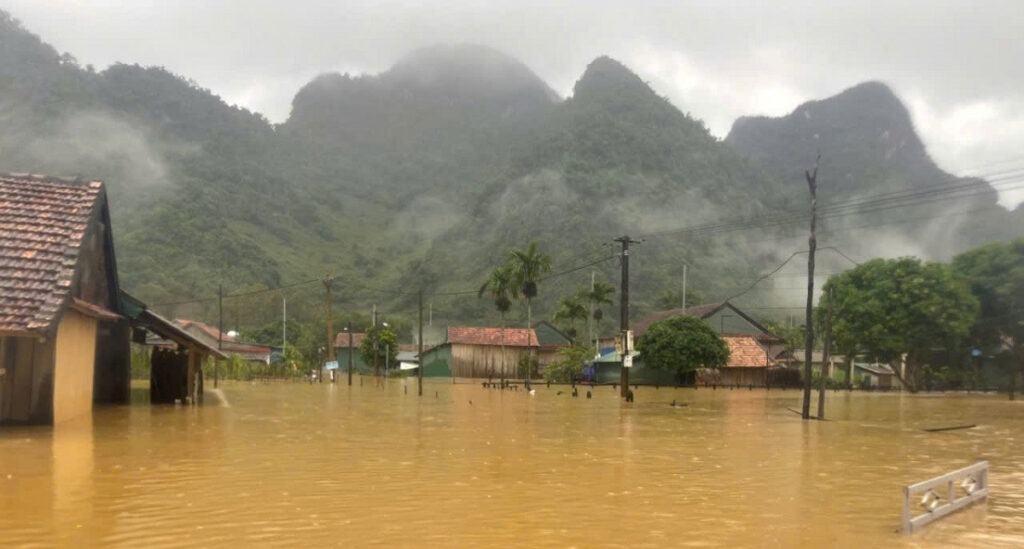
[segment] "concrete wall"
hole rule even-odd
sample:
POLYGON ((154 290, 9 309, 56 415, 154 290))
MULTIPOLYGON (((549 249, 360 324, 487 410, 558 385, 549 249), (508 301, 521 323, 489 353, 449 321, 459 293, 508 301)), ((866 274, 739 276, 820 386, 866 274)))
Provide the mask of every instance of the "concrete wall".
POLYGON ((58 423, 91 412, 93 401, 94 377, 96 353, 97 321, 69 309, 63 316, 57 329, 55 345, 53 400, 53 422, 58 423))

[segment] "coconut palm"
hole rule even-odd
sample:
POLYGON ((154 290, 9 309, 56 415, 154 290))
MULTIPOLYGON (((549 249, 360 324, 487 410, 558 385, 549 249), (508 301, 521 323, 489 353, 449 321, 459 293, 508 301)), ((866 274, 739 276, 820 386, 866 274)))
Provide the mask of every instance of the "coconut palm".
POLYGON ((611 297, 615 292, 615 287, 605 282, 596 282, 590 290, 584 290, 581 295, 585 297, 590 303, 593 309, 592 317, 595 323, 596 338, 600 339, 600 323, 603 318, 603 314, 602 305, 612 305, 611 297))
POLYGON ((576 320, 581 319, 586 319, 588 316, 588 312, 585 306, 581 302, 580 296, 572 296, 564 298, 560 301, 557 309, 552 318, 557 321, 566 320, 570 323, 569 335, 575 342, 577 333, 576 326, 576 320))
POLYGON ((537 241, 531 241, 524 250, 513 250, 509 257, 509 265, 512 275, 513 285, 520 291, 527 304, 527 330, 532 326, 532 299, 538 295, 538 283, 543 276, 551 271, 552 263, 550 256, 537 251, 537 241))
POLYGON ((501 358, 501 379, 503 384, 505 377, 505 348, 504 344, 505 328, 505 315, 511 309, 512 299, 518 298, 518 288, 514 283, 510 264, 506 264, 495 268, 489 275, 487 279, 481 286, 478 292, 478 297, 488 294, 491 298, 496 308, 500 313, 502 325, 501 332, 502 347, 501 358))

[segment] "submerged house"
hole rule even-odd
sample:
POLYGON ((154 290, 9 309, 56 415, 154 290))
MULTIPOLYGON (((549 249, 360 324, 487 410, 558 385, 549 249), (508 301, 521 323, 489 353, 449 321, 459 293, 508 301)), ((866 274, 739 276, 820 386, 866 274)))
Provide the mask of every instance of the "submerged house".
POLYGON ((445 341, 424 352, 421 362, 425 377, 452 377, 481 378, 518 377, 517 367, 521 359, 528 354, 537 356, 541 348, 535 329, 515 328, 468 327, 448 327, 445 341))
POLYGON ((90 412, 94 402, 120 403, 129 400, 130 384, 129 322, 122 313, 107 197, 102 182, 3 174, 0 178, 0 424, 55 424, 90 412))
MULTIPOLYGON (((334 343, 335 353, 335 358, 338 363, 340 372, 347 372, 351 360, 353 371, 358 373, 369 374, 373 373, 372 365, 367 365, 360 355, 359 348, 366 335, 365 333, 343 331, 337 333, 334 343)), ((381 364, 381 369, 385 366, 381 364)))
MULTIPOLYGON (((630 383, 653 384, 705 384, 765 386, 768 381, 769 370, 780 367, 773 357, 783 350, 785 342, 748 315, 727 301, 696 306, 683 309, 679 308, 655 312, 633 323, 634 340, 638 341, 653 323, 682 315, 695 316, 703 320, 724 339, 730 350, 730 359, 727 366, 717 369, 704 369, 679 378, 672 372, 649 368, 644 365, 642 355, 635 355, 630 376, 630 383)), ((597 382, 615 383, 619 380, 621 359, 615 352, 609 352, 594 361, 597 382)))
POLYGON ((195 320, 178 319, 173 322, 182 329, 212 348, 218 348, 228 355, 236 355, 246 361, 266 365, 270 365, 271 347, 238 341, 237 337, 228 333, 223 333, 217 328, 195 320))

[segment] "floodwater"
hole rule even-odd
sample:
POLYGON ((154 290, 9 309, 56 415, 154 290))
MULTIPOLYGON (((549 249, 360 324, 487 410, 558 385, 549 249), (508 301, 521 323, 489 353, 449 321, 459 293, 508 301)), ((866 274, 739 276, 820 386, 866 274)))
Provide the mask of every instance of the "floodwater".
POLYGON ((49 428, 8 428, 0 431, 0 546, 328 546, 913 547, 1024 547, 1024 404, 993 395, 915 396, 893 394, 829 393, 826 422, 803 422, 786 408, 800 406, 798 391, 637 389, 635 404, 623 404, 611 387, 596 387, 592 399, 570 397, 568 387, 537 387, 536 395, 485 389, 474 383, 427 382, 423 398, 415 397, 415 380, 390 380, 384 389, 357 378, 355 386, 338 385, 221 383, 229 406, 177 407, 144 404, 96 409, 93 418, 49 428), (901 487, 983 459, 991 461, 989 500, 941 520, 912 535, 900 534, 901 487), (976 423, 973 429, 928 434, 920 428, 976 423), (673 399, 688 406, 671 408, 673 399))

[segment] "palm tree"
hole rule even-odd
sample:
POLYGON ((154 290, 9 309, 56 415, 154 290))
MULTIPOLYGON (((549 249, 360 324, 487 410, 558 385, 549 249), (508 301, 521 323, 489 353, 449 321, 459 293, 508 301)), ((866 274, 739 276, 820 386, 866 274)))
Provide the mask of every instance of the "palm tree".
MULTIPOLYGON (((603 314, 602 305, 612 305, 611 297, 615 292, 615 288, 611 284, 604 282, 596 282, 591 290, 585 290, 582 293, 590 303, 593 308, 593 313, 592 317, 595 322, 596 328, 596 337, 599 341, 600 335, 600 323, 603 318, 603 314)), ((595 346, 599 353, 599 344, 595 343, 595 346)))
POLYGON ((562 320, 568 320, 571 326, 569 334, 575 343, 577 333, 576 324, 576 319, 585 319, 589 316, 586 307, 581 303, 580 296, 570 296, 562 299, 559 303, 558 308, 552 318, 557 321, 562 320))
POLYGON ((532 299, 538 295, 538 283, 543 276, 551 271, 552 263, 550 256, 537 251, 537 241, 531 241, 524 250, 513 250, 509 257, 509 265, 514 285, 521 292, 527 303, 527 310, 528 316, 527 327, 528 331, 532 325, 532 299))
POLYGON ((481 286, 478 292, 478 297, 482 297, 486 293, 491 297, 496 309, 500 312, 502 323, 501 337, 502 341, 501 350, 501 380, 504 385, 505 377, 505 348, 504 344, 505 328, 505 315, 510 309, 513 299, 518 298, 518 288, 514 283, 510 264, 506 264, 495 268, 489 275, 487 279, 481 286))

